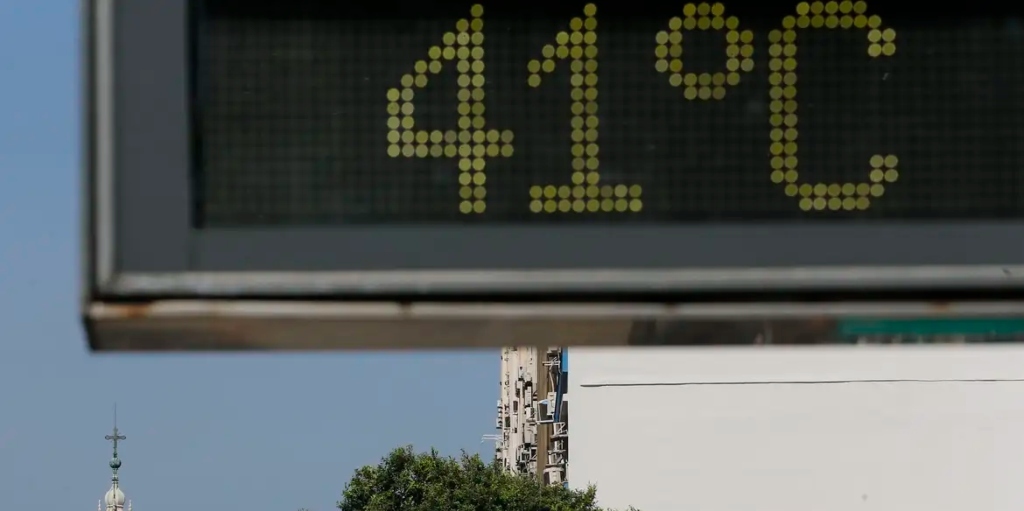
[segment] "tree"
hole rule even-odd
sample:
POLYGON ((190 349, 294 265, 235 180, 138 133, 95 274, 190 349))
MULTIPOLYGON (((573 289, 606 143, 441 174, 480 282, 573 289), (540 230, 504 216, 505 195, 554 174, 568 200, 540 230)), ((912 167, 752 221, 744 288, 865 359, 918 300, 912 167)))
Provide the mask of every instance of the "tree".
POLYGON ((440 456, 434 448, 428 453, 415 453, 410 446, 395 449, 376 466, 368 465, 358 469, 343 491, 342 500, 336 504, 340 511, 603 511, 596 505, 595 490, 592 486, 582 491, 556 486, 541 485, 535 479, 505 472, 497 462, 484 463, 478 455, 470 456, 464 452, 459 458, 440 456))

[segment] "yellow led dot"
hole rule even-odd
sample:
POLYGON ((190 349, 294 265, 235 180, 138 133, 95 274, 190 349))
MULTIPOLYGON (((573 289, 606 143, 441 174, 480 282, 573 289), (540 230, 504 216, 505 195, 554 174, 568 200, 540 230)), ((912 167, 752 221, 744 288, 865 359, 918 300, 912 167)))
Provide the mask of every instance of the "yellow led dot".
POLYGON ((597 8, 595 4, 586 4, 583 9, 584 15, 590 17, 595 16, 597 12, 597 8))
POLYGON ((695 87, 686 87, 684 90, 684 98, 688 100, 692 100, 697 98, 698 94, 698 89, 695 87))
POLYGON ((558 208, 560 212, 569 212, 571 208, 572 202, 568 200, 564 199, 558 202, 558 208))
POLYGON ((387 152, 389 156, 395 158, 401 156, 401 146, 396 144, 392 144, 388 146, 387 152))
POLYGON ((484 213, 486 209, 486 205, 485 201, 481 200, 476 200, 473 205, 473 212, 479 214, 484 213))
POLYGON ((473 210, 473 206, 472 202, 467 200, 460 201, 459 211, 464 214, 470 214, 473 210))
POLYGON ((819 198, 814 199, 813 203, 814 209, 819 210, 824 210, 827 205, 827 200, 821 197, 817 197, 819 198))
POLYGON ((871 195, 875 197, 881 197, 884 193, 884 186, 881 184, 875 184, 871 186, 871 195))
POLYGON ((601 201, 596 199, 591 199, 586 201, 586 205, 587 211, 592 212, 598 212, 600 209, 601 201))
POLYGON ((881 51, 883 55, 890 56, 894 55, 896 51, 896 47, 894 43, 889 42, 882 44, 881 51))
POLYGON ((854 18, 848 15, 844 15, 840 17, 840 26, 845 29, 851 28, 854 24, 854 18))
POLYGON ((890 169, 885 172, 884 177, 886 181, 891 183, 897 181, 899 174, 896 169, 890 169))
POLYGON ((865 210, 869 208, 870 204, 870 199, 866 197, 859 197, 857 200, 856 206, 858 210, 865 210))
POLYGON ((842 185, 842 194, 846 196, 854 196, 856 189, 856 185, 852 183, 846 183, 842 185))
POLYGON ((802 210, 806 211, 810 211, 813 207, 813 203, 812 199, 808 198, 802 198, 799 202, 799 206, 802 210))
POLYGON ((867 23, 868 27, 875 28, 881 26, 881 19, 878 15, 873 15, 868 17, 867 23))
POLYGON ((796 7, 796 10, 797 14, 802 15, 806 15, 809 11, 809 4, 806 2, 799 2, 796 7))
POLYGON ((838 184, 833 183, 833 184, 828 185, 828 189, 827 191, 828 195, 833 196, 833 197, 838 196, 841 192, 842 186, 838 184))
POLYGON ((585 211, 586 205, 586 201, 582 200, 583 199, 579 199, 572 202, 572 208, 574 212, 581 213, 585 211))
POLYGON ((539 200, 530 200, 530 211, 534 213, 540 213, 543 209, 543 202, 539 200))
POLYGON ((822 183, 817 183, 819 184, 814 185, 814 194, 818 196, 823 196, 827 194, 828 190, 828 186, 822 183))
POLYGON ((842 199, 833 197, 828 200, 828 209, 835 211, 841 209, 842 205, 842 199))
POLYGON ((813 185, 806 183, 799 186, 799 192, 801 196, 808 197, 812 196, 814 193, 814 189, 813 185))
POLYGON ((783 182, 784 178, 784 172, 780 170, 776 170, 771 173, 771 178, 772 182, 778 184, 783 182))
POLYGON ((884 157, 881 155, 872 155, 869 160, 871 167, 875 168, 879 168, 883 166, 884 162, 884 157))
POLYGON ((898 164, 898 157, 894 155, 888 155, 884 157, 884 165, 889 168, 896 168, 898 164))
POLYGON ((875 168, 871 171, 869 175, 869 179, 873 182, 877 183, 884 180, 884 172, 880 169, 875 168))
POLYGON ((529 86, 534 87, 538 87, 541 83, 541 77, 538 75, 534 74, 529 76, 527 82, 529 86))
POLYGON ((543 61, 542 66, 542 70, 549 73, 554 71, 555 67, 555 62, 556 61, 549 59, 543 61))
POLYGON ((844 0, 839 3, 839 12, 844 13, 850 13, 853 9, 853 2, 849 0, 844 0))
POLYGON ((842 200, 842 209, 849 211, 856 209, 857 198, 852 197, 847 197, 842 200))
POLYGON ((889 42, 894 41, 896 37, 896 33, 894 29, 890 28, 886 28, 881 32, 881 36, 882 40, 889 42))
POLYGON ((786 182, 791 183, 795 183, 798 179, 798 175, 799 177, 798 171, 794 169, 790 169, 785 172, 785 178, 786 182))
POLYGON ((794 184, 791 183, 786 185, 784 190, 785 190, 786 195, 792 197, 797 195, 798 191, 798 186, 794 184))
POLYGON ((866 183, 861 183, 856 186, 856 191, 857 195, 865 196, 870 194, 870 184, 866 183))
POLYGON ((871 29, 873 30, 868 31, 867 38, 869 42, 877 42, 881 40, 882 34, 880 30, 876 29, 871 29))
POLYGON ((553 201, 549 200, 544 202, 544 211, 547 213, 554 213, 557 209, 557 201, 553 201))

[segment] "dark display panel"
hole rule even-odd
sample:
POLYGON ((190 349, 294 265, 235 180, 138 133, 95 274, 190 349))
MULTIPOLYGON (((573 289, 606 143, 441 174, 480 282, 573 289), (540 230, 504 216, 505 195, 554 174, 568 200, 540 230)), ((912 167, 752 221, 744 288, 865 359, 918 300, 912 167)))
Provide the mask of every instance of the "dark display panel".
POLYGON ((200 227, 252 227, 347 224, 621 222, 669 223, 839 220, 860 221, 1006 219, 1024 217, 1024 129, 1024 34, 1021 3, 736 1, 717 3, 634 1, 593 2, 327 1, 202 0, 194 2, 195 197, 200 227))

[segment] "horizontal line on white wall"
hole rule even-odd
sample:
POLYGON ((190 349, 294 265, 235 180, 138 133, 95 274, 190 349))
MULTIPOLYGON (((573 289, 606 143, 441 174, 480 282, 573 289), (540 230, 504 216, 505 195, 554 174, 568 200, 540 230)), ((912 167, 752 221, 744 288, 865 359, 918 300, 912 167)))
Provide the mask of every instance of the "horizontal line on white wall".
POLYGON ((580 388, 625 387, 679 386, 734 385, 786 385, 831 384, 874 383, 981 383, 1008 382, 1024 382, 1024 379, 996 378, 994 379, 860 379, 838 380, 775 380, 753 381, 709 381, 675 382, 637 383, 599 383, 579 384, 580 388))

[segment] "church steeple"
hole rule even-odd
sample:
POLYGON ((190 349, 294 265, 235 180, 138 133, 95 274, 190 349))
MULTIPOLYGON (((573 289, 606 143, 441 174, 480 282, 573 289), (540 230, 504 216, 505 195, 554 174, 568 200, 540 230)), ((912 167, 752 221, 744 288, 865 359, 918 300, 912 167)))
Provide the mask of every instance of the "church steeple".
POLYGON ((112 471, 111 483, 111 487, 106 494, 104 500, 98 507, 98 511, 103 511, 104 502, 106 511, 131 511, 131 503, 129 500, 125 510, 125 496, 119 485, 119 479, 118 472, 122 464, 118 454, 118 440, 126 440, 126 436, 120 434, 117 425, 117 412, 115 403, 114 410, 114 423, 112 435, 105 435, 105 440, 112 441, 113 449, 113 454, 109 464, 112 471))

